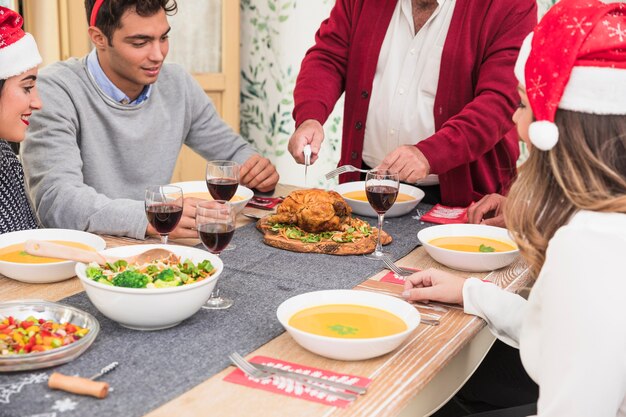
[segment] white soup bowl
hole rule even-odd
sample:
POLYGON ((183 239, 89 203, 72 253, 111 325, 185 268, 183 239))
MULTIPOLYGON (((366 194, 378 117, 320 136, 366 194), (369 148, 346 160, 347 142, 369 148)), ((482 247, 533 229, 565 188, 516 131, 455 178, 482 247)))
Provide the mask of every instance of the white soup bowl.
POLYGON ((491 226, 476 224, 451 224, 447 225, 438 225, 425 228, 418 232, 418 239, 432 258, 438 262, 452 269, 473 272, 485 272, 495 270, 509 265, 519 256, 519 250, 510 237, 507 229, 491 226), (499 240, 510 244, 516 248, 506 252, 468 252, 446 249, 432 245, 431 241, 438 238, 452 236, 476 236, 499 240))
POLYGON ((284 301, 277 309, 277 316, 279 321, 296 342, 306 349, 321 356, 339 360, 353 361, 373 358, 387 353, 395 349, 416 329, 420 322, 420 314, 415 307, 403 300, 386 295, 363 291, 353 290, 324 290, 297 295, 284 301), (346 304, 367 306, 383 310, 395 315, 404 321, 407 327, 405 331, 388 336, 371 338, 340 338, 317 335, 297 329, 289 324, 291 317, 298 312, 305 309, 330 304, 346 304))

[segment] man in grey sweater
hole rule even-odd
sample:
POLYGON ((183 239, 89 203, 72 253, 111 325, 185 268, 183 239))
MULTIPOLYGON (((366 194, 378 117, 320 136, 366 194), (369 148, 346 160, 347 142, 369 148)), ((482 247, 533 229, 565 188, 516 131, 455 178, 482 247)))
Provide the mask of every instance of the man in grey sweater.
MULTIPOLYGON (((23 160, 28 188, 39 218, 46 227, 69 228, 105 234, 122 235, 140 239, 157 232, 147 223, 143 199, 146 186, 169 183, 182 144, 186 144, 208 160, 226 159, 241 163, 241 184, 266 192, 273 189, 278 181, 278 174, 269 160, 260 156, 249 144, 225 124, 202 89, 184 69, 176 65, 163 63, 168 51, 168 14, 177 10, 174 0, 104 0, 87 0, 85 4, 90 21, 89 34, 95 48, 87 57, 52 64, 39 73, 38 87, 46 109, 31 116, 29 133, 23 147, 23 160)), ((196 199, 186 198, 182 220, 169 237, 198 237, 194 227, 196 199)))

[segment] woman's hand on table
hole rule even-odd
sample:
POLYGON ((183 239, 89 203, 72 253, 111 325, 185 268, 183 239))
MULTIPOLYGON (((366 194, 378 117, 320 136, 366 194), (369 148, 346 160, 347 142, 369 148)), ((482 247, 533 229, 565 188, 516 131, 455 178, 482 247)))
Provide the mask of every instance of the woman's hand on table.
MULTIPOLYGON (((198 238, 195 221, 196 215, 196 206, 199 202, 206 201, 198 198, 188 197, 183 199, 183 212, 180 221, 174 230, 168 234, 170 239, 193 238, 198 238)), ((158 232, 149 224, 148 225, 146 235, 159 236, 158 232)))
POLYGON ((499 194, 490 194, 485 196, 478 202, 469 206, 467 211, 468 217, 468 222, 472 224, 482 224, 506 228, 503 212, 503 208, 506 201, 506 197, 499 194))
POLYGON ((419 301, 423 302, 436 301, 463 305, 463 287, 465 278, 440 270, 431 268, 416 273, 405 278, 404 291, 401 296, 410 301, 419 301))

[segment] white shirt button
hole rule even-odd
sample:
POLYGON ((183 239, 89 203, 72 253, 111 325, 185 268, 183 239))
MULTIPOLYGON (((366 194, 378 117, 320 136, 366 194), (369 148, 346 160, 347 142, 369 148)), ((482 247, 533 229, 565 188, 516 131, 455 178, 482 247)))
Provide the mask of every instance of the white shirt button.
POLYGON ((404 94, 405 90, 402 88, 401 87, 398 91, 399 94, 402 95, 404 94))
POLYGON ((416 52, 415 49, 411 49, 410 52, 411 55, 415 55, 416 52))
POLYGON ((395 129, 390 129, 389 133, 392 135, 394 135, 396 133, 395 129))

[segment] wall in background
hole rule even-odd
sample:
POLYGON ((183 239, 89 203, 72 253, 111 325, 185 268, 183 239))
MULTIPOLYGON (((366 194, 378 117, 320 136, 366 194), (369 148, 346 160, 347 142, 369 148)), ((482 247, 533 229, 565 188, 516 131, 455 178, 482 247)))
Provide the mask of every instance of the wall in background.
MULTIPOLYGON (((287 144, 294 130, 294 124, 291 114, 293 107, 293 91, 297 74, 306 51, 314 42, 314 35, 322 21, 328 16, 335 0, 302 1, 284 0, 241 0, 241 101, 240 106, 242 135, 252 141, 259 150, 276 164, 280 174, 282 183, 304 185, 304 167, 296 164, 287 150, 287 144)), ((308 170, 306 186, 325 186, 324 174, 335 167, 339 158, 339 143, 341 135, 341 113, 344 105, 340 102, 325 125, 326 138, 318 162, 308 170)))
MULTIPOLYGON (((281 183, 304 185, 304 169, 295 163, 286 149, 288 141, 294 130, 294 124, 291 114, 293 107, 293 89, 301 61, 306 51, 314 43, 314 35, 320 24, 328 16, 335 0, 302 1, 288 0, 241 0, 241 134, 252 141, 259 150, 276 164, 281 176, 281 183)), ((326 138, 318 162, 308 171, 307 186, 329 186, 323 177, 326 172, 335 167, 339 159, 343 103, 341 99, 325 126, 326 138)), ((557 0, 538 0, 539 12, 541 17, 557 0)), ((527 150, 522 148, 522 161, 527 150)))

